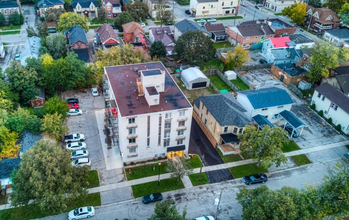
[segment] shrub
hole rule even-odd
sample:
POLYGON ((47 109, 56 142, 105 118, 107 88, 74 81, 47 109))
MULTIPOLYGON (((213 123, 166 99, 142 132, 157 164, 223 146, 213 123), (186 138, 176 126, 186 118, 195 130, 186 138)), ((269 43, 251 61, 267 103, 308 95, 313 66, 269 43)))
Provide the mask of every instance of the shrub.
POLYGON ((310 108, 314 110, 316 109, 316 107, 315 103, 311 105, 310 108))
POLYGON ((341 126, 342 128, 341 124, 339 124, 335 126, 335 129, 340 132, 341 132, 341 126))
POLYGON ((321 109, 318 113, 318 116, 319 114, 322 118, 324 114, 322 110, 321 109))
POLYGON ((329 118, 328 117, 327 122, 331 124, 332 122, 332 118, 329 118))
POLYGON ((136 163, 132 162, 131 161, 130 165, 134 165, 136 163))

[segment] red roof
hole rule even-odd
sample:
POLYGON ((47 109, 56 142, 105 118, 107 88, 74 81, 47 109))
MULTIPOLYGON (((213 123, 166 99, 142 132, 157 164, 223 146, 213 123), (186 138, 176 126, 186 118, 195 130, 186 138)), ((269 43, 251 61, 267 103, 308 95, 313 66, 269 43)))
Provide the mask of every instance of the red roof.
POLYGON ((289 37, 287 36, 288 37, 283 37, 269 38, 271 41, 275 49, 276 48, 284 48, 289 47, 286 43, 290 42, 291 41, 289 37))

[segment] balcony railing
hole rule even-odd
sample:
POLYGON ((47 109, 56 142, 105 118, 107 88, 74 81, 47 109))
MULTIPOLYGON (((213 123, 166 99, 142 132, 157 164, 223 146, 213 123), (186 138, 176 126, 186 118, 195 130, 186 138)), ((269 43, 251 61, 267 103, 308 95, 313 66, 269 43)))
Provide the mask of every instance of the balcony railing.
POLYGON ((332 25, 324 25, 317 23, 315 23, 314 26, 320 29, 332 29, 332 25))
POLYGON ((178 123, 179 122, 182 121, 186 121, 188 118, 185 116, 181 116, 177 118, 178 123))

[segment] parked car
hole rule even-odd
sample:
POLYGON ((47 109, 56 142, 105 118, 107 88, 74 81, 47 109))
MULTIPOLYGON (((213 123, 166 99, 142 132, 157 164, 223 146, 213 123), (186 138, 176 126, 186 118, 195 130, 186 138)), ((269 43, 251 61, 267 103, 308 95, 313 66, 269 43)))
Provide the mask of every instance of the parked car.
POLYGON ((265 183, 268 179, 266 175, 264 174, 255 174, 253 175, 247 176, 243 178, 244 183, 247 185, 249 185, 257 183, 265 183))
POLYGON ((208 22, 216 22, 216 19, 215 18, 211 18, 206 21, 208 22))
POLYGON ((69 109, 68 113, 67 111, 67 116, 78 116, 82 115, 82 110, 78 109, 69 109))
POLYGON ((146 23, 141 22, 140 24, 143 29, 146 25, 144 24, 146 23))
MULTIPOLYGON (((285 128, 285 129, 289 134, 290 136, 292 133, 293 127, 291 125, 287 124, 285 128)), ((293 137, 299 137, 299 132, 296 130, 294 130, 293 137)))
POLYGON ((84 142, 74 142, 67 144, 66 147, 67 150, 85 150, 87 146, 86 145, 84 142))
POLYGON ((342 158, 344 161, 348 162, 349 160, 349 153, 347 153, 343 155, 342 158))
POLYGON ((93 96, 98 96, 99 95, 98 90, 98 88, 93 88, 91 89, 92 95, 93 96))
POLYGON ((247 4, 243 3, 242 5, 243 7, 247 7, 247 4))
POLYGON ((79 103, 79 100, 76 98, 68 98, 67 101, 67 103, 75 103, 73 104, 78 103, 79 103))
POLYGON ((198 21, 197 19, 197 23, 205 23, 207 21, 203 19, 199 19, 198 21))
POLYGON ((259 6, 257 5, 255 5, 255 8, 259 10, 259 6))
POLYGON ((173 25, 173 22, 169 21, 164 25, 169 26, 173 25))
POLYGON ((20 60, 20 54, 16 54, 14 59, 16 60, 20 60))
POLYGON ((147 195, 142 198, 142 202, 145 204, 158 201, 161 201, 163 198, 161 193, 155 193, 147 195))
POLYGON ((265 59, 261 59, 260 58, 259 63, 264 64, 268 63, 265 59))
POLYGON ((198 217, 191 220, 215 220, 214 217, 210 216, 200 216, 202 217, 198 217))
POLYGON ((88 157, 89 153, 87 150, 76 150, 78 151, 73 151, 71 154, 71 159, 76 159, 81 158, 88 157))
POLYGON ((90 206, 86 206, 88 207, 81 207, 73 210, 68 213, 68 219, 71 220, 87 218, 89 218, 95 215, 95 211, 94 207, 90 206))
POLYGON ((185 13, 189 15, 191 14, 190 10, 185 10, 185 13))
POLYGON ((56 33, 57 32, 56 29, 49 29, 48 28, 47 33, 56 33))
POLYGON ((74 134, 66 135, 64 138, 66 143, 77 142, 81 142, 85 140, 85 136, 83 134, 77 133, 72 133, 74 134))
POLYGON ((68 103, 67 106, 71 109, 79 109, 79 104, 77 103, 68 103))
POLYGON ((90 160, 88 159, 90 158, 80 158, 75 160, 74 160, 71 162, 72 166, 90 166, 91 164, 90 160))

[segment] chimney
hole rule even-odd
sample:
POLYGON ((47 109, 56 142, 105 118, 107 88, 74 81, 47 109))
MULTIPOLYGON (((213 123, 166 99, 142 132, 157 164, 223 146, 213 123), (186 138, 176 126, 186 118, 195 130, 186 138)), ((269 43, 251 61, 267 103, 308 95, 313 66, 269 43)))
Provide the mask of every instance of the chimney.
POLYGON ((138 93, 138 96, 144 96, 143 86, 140 78, 137 78, 138 93))

